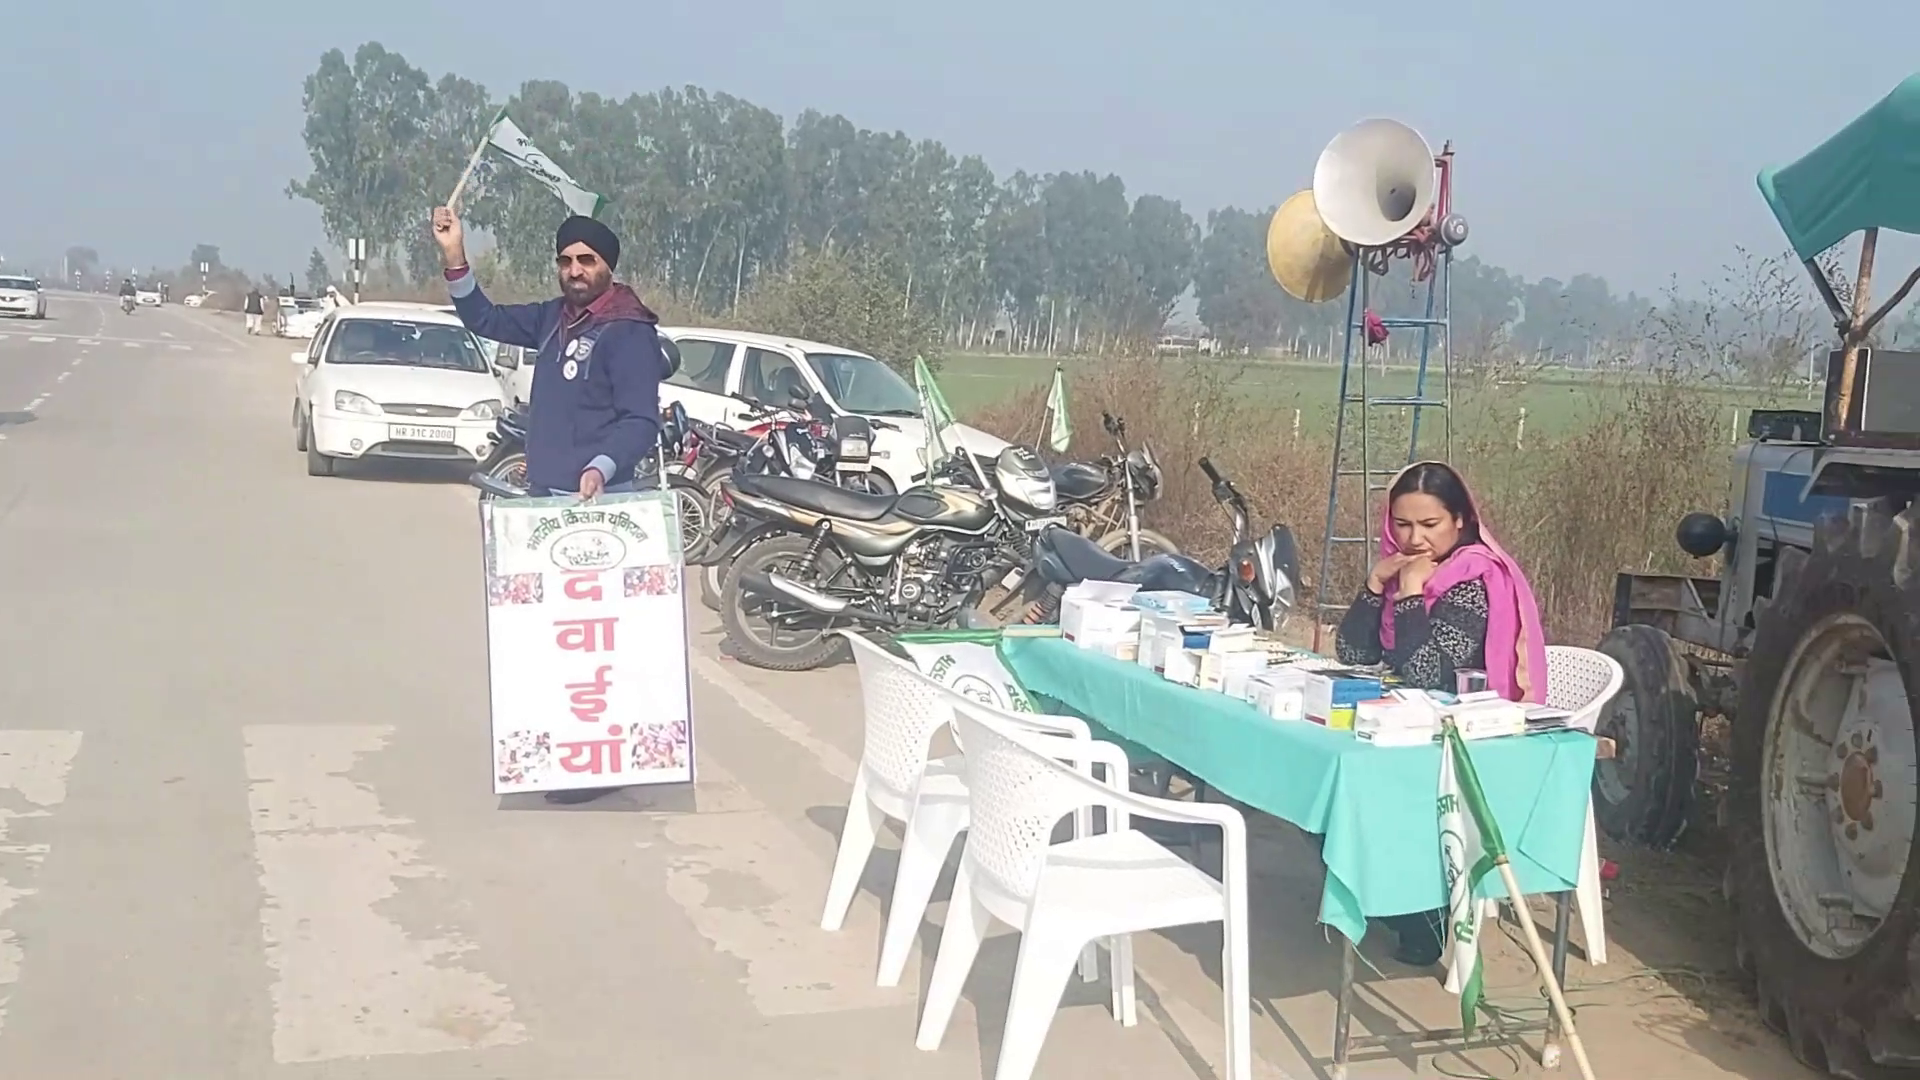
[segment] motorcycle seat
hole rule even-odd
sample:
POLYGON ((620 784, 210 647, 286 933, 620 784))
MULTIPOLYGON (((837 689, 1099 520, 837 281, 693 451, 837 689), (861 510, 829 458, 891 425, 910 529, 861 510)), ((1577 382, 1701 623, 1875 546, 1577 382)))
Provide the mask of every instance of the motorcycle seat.
POLYGON ((1068 529, 1053 526, 1043 531, 1036 544, 1050 549, 1074 580, 1113 581, 1127 583, 1137 583, 1142 565, 1110 554, 1093 541, 1068 529))
POLYGON ((782 503, 792 507, 829 516, 864 522, 880 520, 892 509, 897 498, 892 495, 877 495, 851 490, 821 481, 750 473, 735 473, 731 480, 735 489, 742 494, 782 503))
POLYGON ((751 448, 758 441, 756 437, 728 428, 721 427, 716 425, 711 428, 713 440, 721 446, 740 451, 744 451, 751 448))
POLYGON ((1105 492, 1112 484, 1112 479, 1104 468, 1080 462, 1069 462, 1049 468, 1058 495, 1062 498, 1074 501, 1089 500, 1105 492))

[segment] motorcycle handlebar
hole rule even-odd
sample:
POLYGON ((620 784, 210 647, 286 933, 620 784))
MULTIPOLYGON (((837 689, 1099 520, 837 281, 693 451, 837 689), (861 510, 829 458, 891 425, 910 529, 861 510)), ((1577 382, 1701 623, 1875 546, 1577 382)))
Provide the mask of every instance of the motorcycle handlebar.
POLYGON ((1224 481, 1221 475, 1208 458, 1203 457, 1198 460, 1198 466, 1213 484, 1219 484, 1224 481))

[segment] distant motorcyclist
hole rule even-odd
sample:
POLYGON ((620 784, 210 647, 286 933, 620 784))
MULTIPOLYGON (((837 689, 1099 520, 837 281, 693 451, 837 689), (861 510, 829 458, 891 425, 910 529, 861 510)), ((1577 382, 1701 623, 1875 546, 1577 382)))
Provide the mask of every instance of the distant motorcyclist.
POLYGON ((123 311, 130 314, 134 309, 137 303, 137 290, 131 278, 124 279, 119 292, 120 303, 123 311))
POLYGON ((119 291, 120 297, 137 297, 137 289, 131 278, 124 278, 119 291))

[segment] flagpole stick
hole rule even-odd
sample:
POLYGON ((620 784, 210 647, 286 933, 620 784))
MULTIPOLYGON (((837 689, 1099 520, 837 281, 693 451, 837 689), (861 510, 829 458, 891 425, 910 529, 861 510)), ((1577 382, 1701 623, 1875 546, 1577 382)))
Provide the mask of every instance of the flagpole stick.
POLYGON ((1517 879, 1506 856, 1501 853, 1494 860, 1519 919, 1530 955, 1538 970, 1559 1024, 1565 1033, 1568 1045, 1584 1080, 1594 1080, 1594 1074, 1560 987, 1555 977, 1546 952, 1517 879))
POLYGON ((1499 834, 1497 822, 1492 819, 1472 761, 1454 719, 1450 716, 1443 721, 1445 752, 1458 768, 1457 782, 1474 824, 1484 839, 1491 838, 1487 856, 1499 871, 1510 903, 1518 916, 1529 953, 1550 1000, 1555 1020, 1564 1033, 1583 1080, 1594 1080, 1594 1074, 1559 983, 1499 834))
POLYGON ((466 165, 450 195, 447 204, 450 210, 457 215, 461 196, 471 176, 481 159, 488 142, 488 137, 483 135, 466 165))

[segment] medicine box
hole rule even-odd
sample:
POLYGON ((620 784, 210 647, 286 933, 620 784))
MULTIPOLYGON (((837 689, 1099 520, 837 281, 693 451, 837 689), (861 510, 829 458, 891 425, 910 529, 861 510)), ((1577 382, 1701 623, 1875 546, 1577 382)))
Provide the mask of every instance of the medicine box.
POLYGON ((1267 671, 1265 652, 1256 650, 1219 651, 1210 648, 1201 657, 1199 685, 1200 689, 1220 692, 1236 698, 1241 696, 1248 677, 1267 671))
POLYGON ((1135 635, 1142 612, 1126 605, 1138 586, 1109 582, 1083 582, 1066 589, 1061 601, 1060 624, 1062 637, 1083 647, 1089 647, 1080 639, 1120 634, 1135 635))
POLYGON ((1181 685, 1196 687, 1200 686, 1202 661, 1206 655, 1203 650, 1182 648, 1174 648, 1166 651, 1163 660, 1163 675, 1169 681, 1181 685))
POLYGON ((1308 672, 1305 679, 1304 705, 1307 718, 1340 730, 1352 730, 1355 705, 1360 701, 1380 697, 1384 687, 1379 679, 1352 670, 1334 669, 1308 672))
POLYGON ((1227 628, 1228 621, 1225 615, 1141 612, 1139 663, 1164 674, 1166 654, 1175 649, 1207 649, 1214 633, 1227 628))
POLYGON ((1256 709, 1273 719, 1299 721, 1305 719, 1304 704, 1305 673, 1281 668, 1270 668, 1266 671, 1251 675, 1245 681, 1243 697, 1256 709))
POLYGON ((1185 592, 1170 590, 1138 591, 1131 598, 1132 605, 1146 611, 1189 615, 1212 611, 1213 604, 1208 598, 1185 592))

